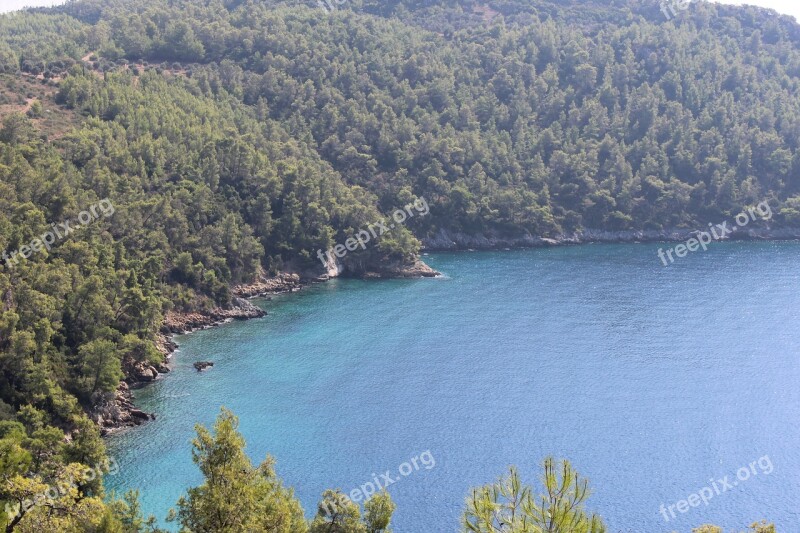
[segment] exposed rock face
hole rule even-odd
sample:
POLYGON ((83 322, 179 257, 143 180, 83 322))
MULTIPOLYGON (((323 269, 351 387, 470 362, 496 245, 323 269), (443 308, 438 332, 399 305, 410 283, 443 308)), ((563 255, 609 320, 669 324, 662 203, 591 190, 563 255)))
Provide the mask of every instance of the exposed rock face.
POLYGON ((159 372, 157 368, 151 365, 144 363, 136 363, 126 372, 128 384, 134 384, 150 382, 157 379, 159 372))
POLYGON ((162 333, 167 334, 184 333, 213 326, 234 319, 243 319, 258 318, 266 315, 266 312, 241 298, 235 298, 231 309, 216 308, 208 312, 177 313, 173 312, 167 313, 162 329, 162 333))
POLYGON ((332 278, 338 277, 343 274, 344 270, 344 266, 337 261, 336 257, 331 256, 327 256, 325 260, 325 264, 324 271, 315 281, 326 281, 332 278))
POLYGON ((116 392, 100 394, 95 399, 95 406, 88 415, 98 424, 102 435, 107 435, 123 428, 137 426, 154 419, 155 415, 146 413, 136 408, 133 404, 130 389, 126 382, 121 382, 116 392))
POLYGON ((302 287, 301 276, 296 273, 281 273, 273 277, 261 276, 255 283, 244 285, 240 285, 233 287, 232 292, 237 296, 241 298, 249 298, 287 292, 292 292, 298 290, 302 287))
POLYGON ((418 258, 411 262, 397 261, 375 265, 366 265, 357 261, 341 262, 335 257, 328 256, 324 273, 318 276, 310 276, 314 281, 321 282, 338 277, 373 278, 409 278, 434 277, 441 274, 431 268, 418 258))
POLYGON ((172 339, 169 335, 162 333, 157 336, 156 341, 156 347, 163 356, 165 360, 168 360, 173 352, 178 349, 178 345, 172 339))
MULTIPOLYGON (((587 229, 575 233, 558 235, 551 238, 532 235, 528 233, 515 235, 505 235, 495 232, 469 234, 441 229, 433 236, 421 239, 425 250, 436 251, 476 249, 485 250, 494 249, 551 246, 569 244, 578 244, 595 242, 602 243, 676 241, 686 241, 704 229, 700 229, 647 230, 643 231, 611 231, 587 229)), ((743 227, 738 229, 725 240, 755 240, 800 239, 800 228, 786 228, 776 229, 743 227)))
POLYGON ((363 277, 368 278, 408 278, 435 277, 441 274, 436 271, 420 260, 416 260, 413 264, 403 264, 399 263, 387 265, 376 271, 366 272, 363 277))
POLYGON ((214 366, 214 363, 209 361, 203 361, 199 362, 195 362, 193 365, 195 369, 199 372, 201 372, 210 368, 214 366))
POLYGON ((130 413, 133 420, 139 420, 146 421, 152 418, 154 419, 155 417, 154 415, 150 415, 138 409, 131 409, 130 413))

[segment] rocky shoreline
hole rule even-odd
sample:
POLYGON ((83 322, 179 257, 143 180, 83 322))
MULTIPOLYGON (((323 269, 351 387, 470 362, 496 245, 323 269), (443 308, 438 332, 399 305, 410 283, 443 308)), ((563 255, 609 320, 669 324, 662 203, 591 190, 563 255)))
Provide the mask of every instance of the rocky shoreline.
MULTIPOLYGON (((143 412, 135 407, 132 390, 143 387, 159 379, 160 375, 170 372, 170 359, 178 347, 172 338, 175 334, 184 334, 213 327, 234 320, 243 320, 264 317, 267 313, 250 302, 249 298, 266 297, 277 294, 296 292, 313 283, 324 282, 343 273, 342 269, 338 267, 321 276, 307 276, 302 278, 300 274, 284 272, 272 277, 262 276, 253 283, 234 286, 231 291, 235 296, 229 309, 217 308, 207 311, 181 312, 170 311, 166 315, 156 342, 156 347, 164 357, 164 362, 158 365, 128 362, 123 367, 125 378, 116 391, 95 398, 94 405, 89 415, 98 425, 103 436, 110 435, 124 429, 137 426, 155 418, 155 414, 143 412)), ((390 264, 378 271, 364 273, 363 278, 403 278, 436 277, 438 273, 419 259, 410 265, 390 264)), ((204 370, 214 365, 207 362, 203 366, 204 370)))
POLYGON ((126 381, 122 381, 115 392, 105 394, 95 400, 95 405, 89 414, 90 418, 99 426, 102 437, 108 435, 120 429, 137 426, 155 418, 154 414, 143 412, 135 407, 130 388, 126 381))
MULTIPOLYGON (((686 229, 627 231, 609 231, 588 229, 577 232, 549 237, 535 236, 529 233, 517 235, 506 235, 496 232, 469 234, 441 229, 433 236, 421 239, 424 251, 492 250, 511 248, 528 248, 595 243, 677 242, 685 241, 695 236, 702 230, 686 229)), ((800 240, 800 228, 737 228, 735 232, 722 240, 800 240)))
POLYGON ((234 287, 232 291, 235 296, 229 309, 217 308, 207 311, 181 312, 170 311, 166 315, 156 342, 156 347, 164 357, 164 362, 160 366, 129 362, 123 365, 125 377, 116 391, 95 399, 95 405, 88 415, 98 424, 102 435, 106 436, 127 428, 138 426, 156 418, 154 414, 144 412, 136 408, 134 404, 132 390, 148 385, 170 371, 169 361, 179 345, 172 340, 173 335, 187 333, 216 326, 234 320, 243 320, 263 317, 267 313, 244 298, 263 296, 285 292, 292 292, 301 288, 300 277, 296 274, 281 274, 273 278, 263 278, 253 284, 234 287))
MULTIPOLYGON (((242 320, 264 317, 266 313, 247 299, 299 291, 306 286, 348 274, 340 264, 329 265, 325 274, 284 272, 272 277, 262 275, 255 282, 232 287, 234 298, 231 307, 185 313, 173 312, 167 313, 155 346, 164 356, 164 363, 159 365, 133 364, 129 362, 123 368, 126 377, 115 392, 95 398, 95 406, 88 415, 100 426, 102 435, 109 435, 122 429, 137 426, 155 418, 154 414, 146 413, 136 408, 133 401, 132 390, 151 383, 170 370, 169 362, 178 345, 172 340, 172 336, 209 328, 234 320, 242 320)), ((588 230, 551 237, 535 236, 529 233, 508 236, 497 232, 470 234, 441 229, 434 236, 421 239, 424 251, 492 250, 515 248, 528 248, 595 243, 678 242, 693 238, 700 230, 680 229, 667 230, 619 231, 588 230)), ((358 277, 373 279, 434 277, 441 275, 418 258, 414 263, 392 263, 359 274, 358 277)), ((736 232, 724 240, 800 240, 800 228, 738 228, 736 232)))
POLYGON ((441 274, 422 261, 418 260, 411 264, 389 264, 379 270, 365 272, 362 277, 368 279, 387 279, 410 278, 422 278, 435 277, 441 274))

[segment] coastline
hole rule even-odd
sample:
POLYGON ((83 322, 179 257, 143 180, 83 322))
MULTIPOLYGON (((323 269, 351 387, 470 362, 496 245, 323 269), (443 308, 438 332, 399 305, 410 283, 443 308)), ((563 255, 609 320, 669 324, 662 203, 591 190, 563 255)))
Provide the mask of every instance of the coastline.
POLYGON ((155 414, 143 412, 136 407, 132 391, 147 386, 171 371, 170 360, 179 347, 172 337, 176 335, 189 333, 218 326, 234 320, 246 320, 266 316, 266 312, 251 303, 249 299, 290 292, 298 291, 316 280, 302 280, 298 274, 290 273, 280 273, 274 277, 268 278, 263 276, 251 284, 238 285, 231 289, 234 296, 231 307, 227 309, 215 308, 209 311, 167 312, 155 342, 164 359, 160 365, 149 365, 144 363, 123 365, 125 377, 115 392, 106 396, 91 410, 90 416, 99 427, 102 436, 108 436, 129 428, 135 427, 155 419, 155 414))
MULTIPOLYGON (((123 362, 124 379, 115 392, 107 394, 100 398, 89 412, 90 418, 98 425, 102 436, 108 436, 130 428, 139 426, 157 417, 154 413, 146 413, 136 407, 133 390, 147 386, 171 371, 171 358, 179 347, 173 336, 211 328, 236 320, 247 320, 266 316, 267 312, 251 303, 249 299, 268 298, 273 295, 297 292, 316 283, 323 283, 341 275, 342 269, 336 268, 323 275, 303 275, 293 272, 281 272, 271 278, 263 274, 254 282, 235 286, 230 289, 234 296, 230 309, 216 308, 209 311, 176 312, 171 311, 166 314, 155 344, 165 359, 158 365, 123 362)), ((418 258, 412 264, 390 264, 377 270, 364 272, 359 277, 367 279, 413 278, 434 277, 441 275, 418 258)))
MULTIPOLYGON (((509 248, 530 248, 601 243, 612 244, 621 243, 668 242, 682 242, 694 237, 703 230, 697 229, 641 230, 612 231, 589 229, 547 237, 535 236, 529 233, 514 235, 507 235, 491 231, 474 234, 469 234, 441 229, 434 236, 422 239, 423 251, 430 252, 442 251, 495 250, 509 248)), ((734 233, 721 239, 721 241, 774 240, 800 240, 800 228, 753 228, 743 229, 734 227, 734 233)))
MULTIPOLYGON (((129 428, 138 426, 155 419, 155 414, 143 412, 136 407, 132 391, 147 386, 170 372, 171 357, 179 347, 172 338, 176 335, 189 333, 218 326, 234 320, 245 320, 264 317, 268 314, 248 300, 256 298, 268 298, 272 295, 297 292, 316 283, 323 283, 337 277, 358 277, 364 279, 389 279, 435 277, 439 274, 418 258, 412 263, 391 263, 378 269, 347 276, 340 265, 331 265, 325 274, 288 272, 281 272, 271 278, 263 274, 252 283, 236 285, 230 289, 234 296, 230 309, 216 308, 209 311, 167 312, 156 340, 156 347, 165 358, 160 365, 134 364, 123 364, 125 377, 116 391, 100 399, 88 414, 99 426, 103 437, 129 428)), ((421 238, 423 252, 447 251, 493 250, 563 246, 596 243, 614 244, 618 243, 683 242, 693 237, 702 230, 693 229, 608 231, 591 229, 549 237, 535 236, 529 233, 518 235, 505 235, 495 232, 469 234, 441 229, 434 237, 421 238)), ((741 241, 761 241, 800 240, 800 228, 749 228, 730 235, 720 240, 741 241)))
MULTIPOLYGON (((209 311, 167 312, 156 340, 156 347, 164 357, 164 361, 157 365, 123 363, 124 379, 116 390, 99 399, 89 413, 90 418, 99 426, 102 437, 155 420, 155 414, 143 412, 136 407, 132 391, 147 386, 170 372, 171 359, 178 346, 173 339, 174 335, 189 333, 218 326, 233 320, 245 320, 264 317, 268 314, 248 300, 256 298, 268 298, 272 295, 295 292, 316 283, 323 283, 337 277, 358 277, 364 279, 389 279, 435 277, 441 274, 417 258, 411 263, 390 263, 378 269, 347 275, 341 265, 331 265, 324 274, 308 272, 281 272, 271 277, 263 274, 252 283, 236 285, 230 289, 234 296, 230 309, 216 308, 209 311)), ((485 250, 550 247, 599 243, 611 244, 620 243, 683 242, 697 235, 702 230, 690 229, 610 231, 590 229, 551 237, 535 236, 531 234, 506 235, 496 232, 469 234, 441 229, 433 237, 421 238, 421 252, 485 250)), ((732 234, 720 240, 727 241, 763 241, 800 240, 800 228, 750 228, 732 234)))

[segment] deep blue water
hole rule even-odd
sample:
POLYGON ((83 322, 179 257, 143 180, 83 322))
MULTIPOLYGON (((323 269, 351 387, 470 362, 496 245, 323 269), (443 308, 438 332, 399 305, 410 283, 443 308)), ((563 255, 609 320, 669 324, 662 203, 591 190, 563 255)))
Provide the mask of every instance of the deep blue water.
POLYGON ((269 316, 178 337, 175 372, 136 394, 140 406, 159 415, 155 422, 113 438, 109 445, 121 471, 106 481, 112 489, 141 488, 144 509, 162 518, 184 490, 202 480, 189 455, 194 423, 212 424, 222 404, 239 415, 250 455, 257 461, 269 453, 278 459, 278 473, 295 489, 310 517, 324 488, 339 487, 348 492, 390 469, 394 478, 402 464, 428 450, 437 464, 429 470, 422 464, 388 488, 398 506, 394 522, 395 533, 455 533, 468 488, 494 480, 514 463, 532 483, 540 478, 540 462, 548 455, 569 458, 594 488, 587 507, 600 513, 613 531, 653 532, 684 531, 707 522, 741 530, 759 518, 771 518, 782 532, 800 531, 800 290, 800 243, 725 243, 687 257, 665 269, 655 254, 659 245, 602 245, 485 253, 432 254, 424 259, 447 276, 438 279, 377 281, 338 280, 262 302, 269 316), (747 480, 701 504, 666 522, 659 511, 726 476, 735 481, 738 469, 766 456, 747 480), (190 366, 197 360, 214 360, 216 367, 200 375, 190 366))

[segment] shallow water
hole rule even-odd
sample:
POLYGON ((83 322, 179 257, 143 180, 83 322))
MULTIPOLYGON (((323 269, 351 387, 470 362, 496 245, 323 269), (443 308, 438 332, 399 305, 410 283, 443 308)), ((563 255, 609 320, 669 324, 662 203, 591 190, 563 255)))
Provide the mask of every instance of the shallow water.
POLYGON ((447 276, 438 279, 377 281, 337 280, 261 303, 270 315, 180 337, 174 373, 136 394, 141 408, 158 413, 157 421, 110 439, 111 452, 120 464, 120 473, 106 480, 112 489, 141 488, 144 510, 162 518, 184 490, 202 480, 190 457, 194 423, 212 424, 222 404, 238 414, 251 457, 258 461, 269 452, 278 459, 278 473, 295 489, 310 517, 324 488, 338 487, 350 492, 387 472, 399 480, 388 488, 398 506, 393 523, 396 533, 455 532, 468 488, 494 480, 514 463, 529 481, 539 480, 541 460, 548 455, 569 458, 594 488, 587 507, 600 513, 613 531, 684 531, 706 522, 742 529, 759 518, 775 519, 780 531, 800 531, 800 468, 800 328, 800 243, 725 243, 687 257, 665 269, 655 253, 659 245, 600 245, 486 253, 432 254, 424 259, 447 276), (681 513, 675 504, 726 476, 738 484, 681 513), (214 369, 198 375, 191 364, 198 360, 214 360, 214 369), (746 481, 735 478, 741 466, 751 470, 746 481), (663 503, 669 522, 659 511, 663 503))

